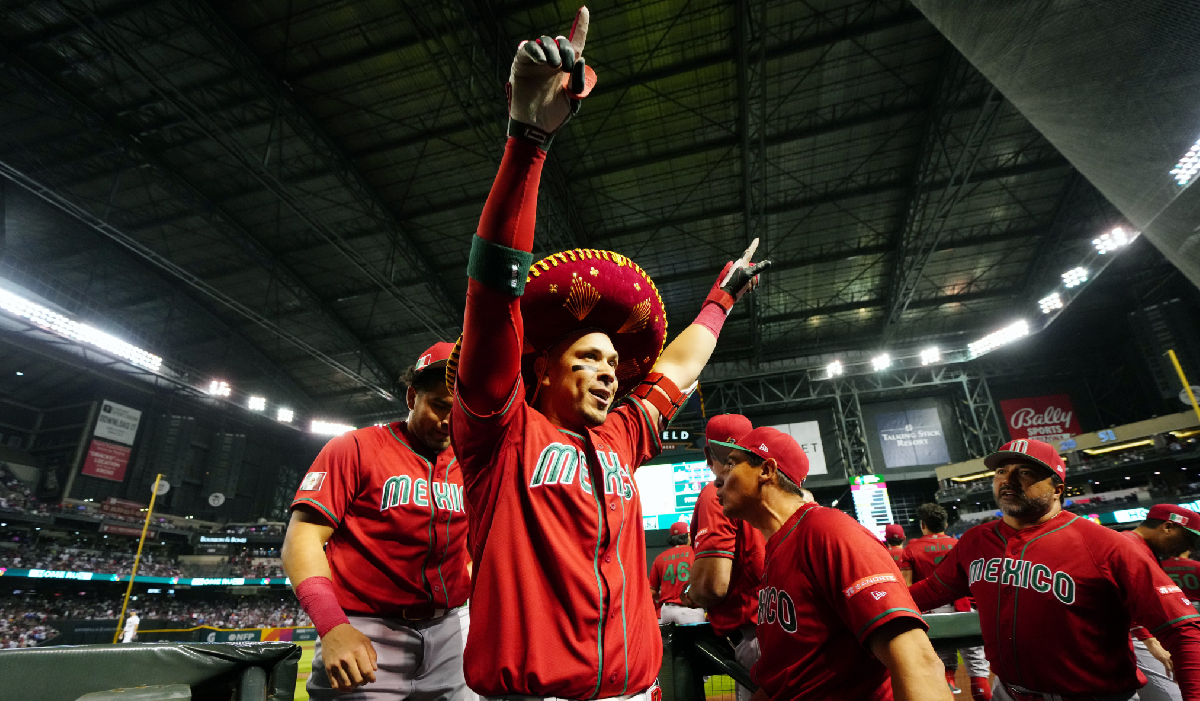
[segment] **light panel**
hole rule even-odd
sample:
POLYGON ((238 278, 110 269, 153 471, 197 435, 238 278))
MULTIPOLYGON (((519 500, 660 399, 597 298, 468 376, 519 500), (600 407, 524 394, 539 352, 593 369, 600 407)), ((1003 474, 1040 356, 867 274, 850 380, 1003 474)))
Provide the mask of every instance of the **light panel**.
POLYGON ((266 400, 264 397, 252 396, 248 399, 248 408, 252 411, 264 411, 266 407, 266 400))
POLYGON ((889 354, 885 353, 875 357, 871 361, 873 370, 878 372, 886 369, 891 366, 891 359, 889 354))
POLYGON ((346 432, 356 430, 356 427, 349 425, 317 420, 312 420, 310 428, 312 433, 320 435, 339 435, 346 432))
POLYGON ((1029 325, 1024 319, 988 335, 968 345, 969 354, 973 358, 979 357, 999 347, 1007 344, 1029 334, 1029 325))
POLYGON ((1198 172, 1200 172, 1200 140, 1198 140, 1180 160, 1170 172, 1180 186, 1185 186, 1192 182, 1198 172))
POLYGON ((1127 245, 1133 241, 1140 233, 1133 230, 1133 232, 1127 231, 1122 227, 1117 227, 1108 232, 1091 241, 1099 254, 1104 255, 1127 245))
POLYGON ((288 408, 281 408, 277 410, 276 417, 278 421, 285 423, 290 423, 294 417, 294 411, 288 408))
POLYGON ((936 347, 931 347, 921 351, 919 356, 921 364, 924 366, 939 362, 941 358, 940 349, 936 347))
POLYGON ((226 381, 214 380, 210 382, 208 390, 207 390, 210 395, 223 397, 229 397, 231 394, 231 388, 226 381))
POLYGON ((840 361, 835 360, 826 366, 827 378, 831 378, 836 376, 843 375, 844 369, 840 361))
POLYGON ((1043 313, 1048 314, 1056 310, 1063 308, 1064 304, 1059 293, 1055 292, 1039 300, 1039 307, 1043 313))
POLYGON ((1082 267, 1076 267, 1062 274, 1064 285, 1068 288, 1073 288, 1087 281, 1088 279, 1088 270, 1082 267))
POLYGON ((0 287, 0 308, 16 316, 27 319, 35 325, 69 339, 92 345, 129 362, 134 365, 157 373, 162 365, 162 358, 130 344, 86 324, 72 320, 39 304, 32 302, 0 287))

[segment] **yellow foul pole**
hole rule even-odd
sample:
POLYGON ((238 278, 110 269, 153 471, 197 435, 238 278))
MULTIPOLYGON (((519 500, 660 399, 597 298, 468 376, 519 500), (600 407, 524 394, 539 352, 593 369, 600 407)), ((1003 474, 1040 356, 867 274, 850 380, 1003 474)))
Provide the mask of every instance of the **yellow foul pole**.
POLYGON ((1167 352, 1175 368, 1198 419, 1200 419, 1200 404, 1198 404, 1189 382, 1173 349, 1169 349, 1167 352))
POLYGON ((121 634, 126 612, 134 581, 137 573, 141 555, 148 530, 160 482, 163 476, 162 474, 157 474, 152 490, 152 493, 132 569, 113 640, 114 644, 118 643, 121 634))

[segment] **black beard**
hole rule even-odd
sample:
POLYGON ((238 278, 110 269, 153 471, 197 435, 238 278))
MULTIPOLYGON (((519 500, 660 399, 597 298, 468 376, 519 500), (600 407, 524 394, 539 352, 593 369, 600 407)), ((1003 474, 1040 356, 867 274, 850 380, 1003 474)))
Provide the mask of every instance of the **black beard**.
POLYGON ((1023 494, 1012 498, 1008 503, 999 505, 1005 515, 1024 521, 1034 521, 1046 515, 1052 507, 1055 497, 1053 492, 1041 497, 1029 497, 1023 494))

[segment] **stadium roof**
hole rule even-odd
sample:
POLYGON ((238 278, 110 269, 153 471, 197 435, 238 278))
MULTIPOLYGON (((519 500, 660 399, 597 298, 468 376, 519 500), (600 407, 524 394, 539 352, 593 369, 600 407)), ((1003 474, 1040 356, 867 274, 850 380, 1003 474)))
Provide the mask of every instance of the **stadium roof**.
MULTIPOLYGON (((564 2, 461 0, 449 2, 238 0, 36 0, 9 9, 0 25, 0 172, 24 188, 10 186, 3 270, 87 302, 70 312, 99 314, 146 350, 242 388, 360 423, 398 411, 387 398, 400 371, 434 340, 453 340, 461 328, 468 246, 502 151, 505 105, 502 86, 517 39, 568 28, 576 5, 564 2)), ((754 302, 735 309, 714 358, 730 367, 771 367, 941 343, 963 345, 1019 316, 1036 314, 1036 302, 1119 216, 1066 161, 906 0, 594 2, 587 56, 601 81, 575 121, 556 139, 541 188, 538 253, 589 246, 624 252, 646 268, 661 289, 674 333, 690 322, 718 270, 757 236, 774 264, 754 302)))

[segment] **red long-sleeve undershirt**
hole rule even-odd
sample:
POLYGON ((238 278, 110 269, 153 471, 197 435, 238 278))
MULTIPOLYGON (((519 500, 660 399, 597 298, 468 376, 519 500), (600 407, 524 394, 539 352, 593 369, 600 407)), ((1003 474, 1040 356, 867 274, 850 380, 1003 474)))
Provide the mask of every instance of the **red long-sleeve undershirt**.
MULTIPOLYGON (((465 408, 477 416, 486 417, 500 413, 510 400, 521 370, 521 356, 524 333, 519 298, 471 279, 468 284, 463 337, 458 370, 457 393, 465 408)), ((509 137, 501 164, 481 216, 477 235, 488 241, 510 248, 528 252, 533 248, 538 189, 546 153, 530 143, 509 137)))
POLYGON ((1200 624, 1189 623, 1181 626, 1170 626, 1157 632, 1156 635, 1163 646, 1170 653, 1175 679, 1180 688, 1183 701, 1200 701, 1200 624))

